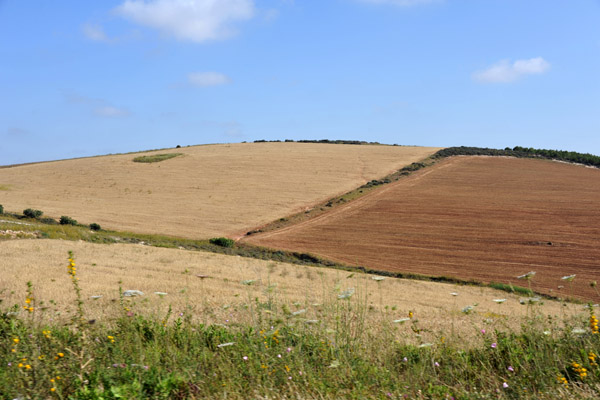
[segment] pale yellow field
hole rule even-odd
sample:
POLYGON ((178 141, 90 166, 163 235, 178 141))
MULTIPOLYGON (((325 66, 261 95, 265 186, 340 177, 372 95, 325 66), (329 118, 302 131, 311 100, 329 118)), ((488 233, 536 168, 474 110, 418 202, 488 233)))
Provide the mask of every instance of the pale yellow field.
POLYGON ((420 160, 435 152, 439 148, 298 143, 239 143, 198 146, 144 153, 77 159, 5 168, 0 168, 0 202, 7 211, 20 212, 26 208, 40 209, 48 216, 56 218, 66 215, 86 224, 97 222, 104 228, 194 238, 205 238, 225 235, 234 236, 288 215, 355 188, 373 179, 379 178, 412 162, 420 160), (179 152, 185 155, 157 163, 146 164, 131 162, 138 155, 179 152))
POLYGON ((480 330, 519 328, 527 315, 540 314, 539 324, 547 324, 549 314, 558 327, 563 318, 579 317, 581 328, 585 326, 586 312, 582 305, 563 305, 558 302, 545 300, 540 304, 531 307, 519 304, 519 296, 486 288, 388 278, 378 282, 370 275, 313 267, 306 267, 217 254, 123 244, 105 245, 55 240, 11 240, 0 242, 0 291, 1 305, 4 309, 13 304, 24 305, 27 281, 32 281, 37 302, 42 301, 50 308, 43 311, 44 318, 60 319, 69 315, 75 297, 67 270, 67 251, 74 251, 88 318, 103 321, 120 310, 118 288, 141 290, 146 295, 126 304, 133 311, 163 317, 171 304, 174 316, 191 313, 192 318, 207 323, 231 324, 253 322, 257 302, 264 303, 270 299, 276 303, 279 314, 285 304, 292 312, 303 309, 307 311, 293 318, 319 321, 310 326, 327 329, 335 324, 331 316, 349 303, 366 312, 367 330, 372 331, 388 327, 400 338, 411 341, 434 341, 445 335, 448 340, 471 341, 481 337, 480 330), (418 338, 411 329, 411 322, 395 323, 391 322, 406 317, 409 311, 413 312, 422 336, 418 338), (340 293, 350 288, 356 289, 349 301, 337 299, 340 293), (460 310, 469 305, 476 305, 468 316, 460 310), (499 304, 492 300, 503 298, 507 301, 499 304), (90 299, 95 295, 104 296, 97 300, 90 299), (254 280, 251 285, 242 284, 248 280, 254 280), (162 297, 154 292, 168 293, 162 297), (208 276, 202 280, 197 275, 208 276))

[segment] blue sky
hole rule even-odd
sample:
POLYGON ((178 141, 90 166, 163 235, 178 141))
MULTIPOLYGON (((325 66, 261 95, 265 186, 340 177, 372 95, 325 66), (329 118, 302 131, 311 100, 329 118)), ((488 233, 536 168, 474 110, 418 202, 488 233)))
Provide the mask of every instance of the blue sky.
POLYGON ((447 146, 464 145, 502 148, 516 145, 579 151, 600 155, 600 0, 325 0, 127 0, 63 1, 0 0, 0 165, 195 144, 285 139, 351 139, 410 145, 447 146))

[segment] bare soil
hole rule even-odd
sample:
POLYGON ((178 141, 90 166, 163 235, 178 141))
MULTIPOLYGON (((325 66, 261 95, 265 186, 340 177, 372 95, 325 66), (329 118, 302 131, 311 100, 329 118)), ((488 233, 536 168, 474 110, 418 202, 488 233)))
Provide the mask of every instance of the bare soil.
POLYGON ((187 147, 174 150, 182 156, 155 163, 133 163, 135 157, 173 152, 169 150, 76 159, 24 165, 0 169, 0 202, 6 211, 19 212, 27 208, 41 209, 47 216, 58 218, 64 214, 84 224, 99 223, 103 228, 193 238, 203 238, 237 234, 297 212, 316 203, 353 189, 373 179, 377 179, 412 162, 418 161, 435 152, 439 148, 363 145, 342 145, 303 143, 238 143, 187 147))
POLYGON ((528 286, 537 291, 561 297, 573 297, 596 301, 600 300, 598 289, 589 284, 600 279, 600 170, 544 160, 485 157, 452 157, 402 180, 385 186, 359 199, 306 222, 280 230, 251 236, 243 240, 258 245, 310 253, 341 262, 383 270, 528 286), (534 270, 536 274, 529 283, 516 277, 534 270), (560 279, 571 274, 577 274, 572 282, 560 279))

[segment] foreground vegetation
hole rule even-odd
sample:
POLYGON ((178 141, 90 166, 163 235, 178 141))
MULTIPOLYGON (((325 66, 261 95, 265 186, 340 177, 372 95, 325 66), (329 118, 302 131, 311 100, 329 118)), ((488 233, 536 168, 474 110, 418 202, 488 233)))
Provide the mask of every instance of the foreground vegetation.
POLYGON ((36 288, 29 285, 23 291, 23 302, 0 310, 0 394, 2 398, 114 399, 175 398, 370 398, 374 399, 425 398, 441 399, 510 398, 597 398, 600 394, 600 369, 597 358, 600 348, 597 319, 591 306, 586 318, 567 321, 543 317, 537 305, 529 304, 530 315, 520 332, 486 331, 485 326, 475 327, 480 340, 470 345, 454 338, 452 332, 436 332, 435 339, 428 343, 406 344, 394 333, 398 326, 407 325, 418 339, 422 333, 417 316, 411 312, 399 320, 382 322, 378 330, 366 326, 366 303, 359 292, 342 291, 332 301, 322 306, 329 324, 303 318, 303 309, 291 311, 287 304, 278 302, 275 296, 263 301, 256 300, 247 310, 250 322, 225 321, 221 324, 204 325, 196 322, 193 305, 184 313, 167 312, 160 316, 138 315, 135 301, 120 291, 116 318, 103 321, 89 321, 85 314, 77 266, 72 253, 65 265, 65 274, 69 274, 76 297, 68 320, 50 321, 43 314, 50 312, 43 300, 36 297, 36 288))

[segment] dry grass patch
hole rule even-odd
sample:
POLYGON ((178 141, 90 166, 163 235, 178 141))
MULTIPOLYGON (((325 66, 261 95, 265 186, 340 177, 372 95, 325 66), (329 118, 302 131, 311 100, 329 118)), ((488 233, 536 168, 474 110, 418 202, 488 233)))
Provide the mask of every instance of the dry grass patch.
POLYGON ((255 227, 302 210, 306 207, 345 192, 434 153, 439 148, 387 146, 368 146, 301 143, 240 143, 189 147, 177 149, 181 156, 159 163, 132 163, 135 157, 154 156, 165 151, 77 159, 13 167, 0 169, 0 183, 11 190, 0 190, 0 202, 6 210, 18 212, 29 207, 45 211, 45 215, 57 218, 62 215, 68 215, 85 224, 96 222, 104 228, 194 238, 203 238, 243 233, 255 227))
POLYGON ((193 319, 206 323, 233 324, 254 322, 260 308, 270 303, 284 317, 300 318, 325 329, 339 323, 328 316, 340 315, 339 308, 349 301, 364 313, 365 329, 374 334, 381 328, 391 326, 398 339, 415 343, 439 340, 441 336, 459 341, 471 341, 477 338, 481 329, 494 330, 518 329, 527 316, 539 315, 539 324, 549 323, 551 316, 555 321, 578 317, 583 328, 587 314, 582 305, 564 304, 554 301, 545 301, 540 305, 530 306, 520 305, 518 296, 486 288, 388 278, 378 281, 369 275, 322 268, 306 267, 224 255, 125 244, 105 245, 54 240, 15 240, 0 242, 1 260, 0 288, 3 307, 24 302, 26 282, 32 281, 37 301, 44 301, 44 318, 65 318, 75 299, 67 273, 67 251, 74 250, 87 317, 102 321, 120 311, 118 288, 141 290, 145 295, 126 303, 133 311, 163 317, 171 305, 174 314, 192 314, 193 319), (349 289, 355 293, 347 300, 339 299, 349 289), (409 312, 413 313, 413 320, 393 323, 408 317, 409 312), (462 311, 466 306, 474 306, 469 315, 462 311), (507 300, 499 304, 493 300, 503 298, 507 300), (90 296, 103 296, 94 301, 90 296), (418 337, 412 329, 420 330, 418 337))

